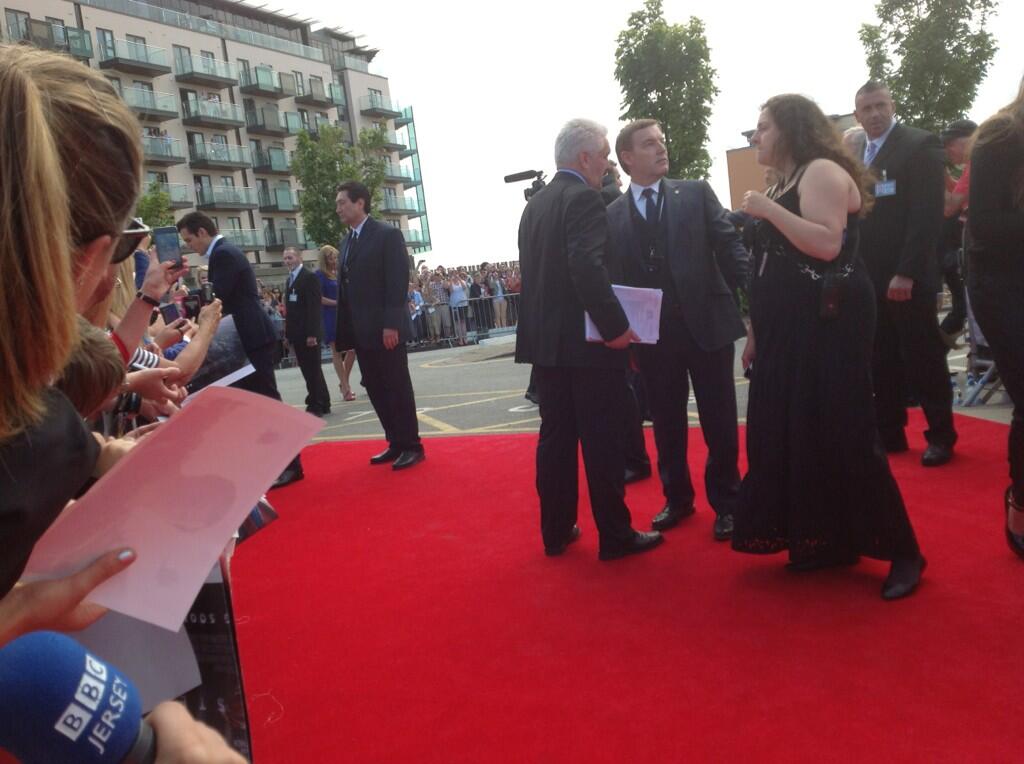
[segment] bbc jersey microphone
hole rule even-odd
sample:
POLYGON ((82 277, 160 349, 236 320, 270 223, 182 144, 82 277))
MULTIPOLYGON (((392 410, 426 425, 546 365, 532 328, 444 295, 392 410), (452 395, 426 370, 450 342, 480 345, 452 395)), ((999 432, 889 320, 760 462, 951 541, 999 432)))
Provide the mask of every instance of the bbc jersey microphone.
POLYGON ((34 632, 18 638, 0 649, 0 745, 25 764, 107 764, 150 764, 155 761, 156 743, 152 727, 142 718, 142 708, 138 690, 118 669, 98 659, 69 637, 53 632, 34 632))

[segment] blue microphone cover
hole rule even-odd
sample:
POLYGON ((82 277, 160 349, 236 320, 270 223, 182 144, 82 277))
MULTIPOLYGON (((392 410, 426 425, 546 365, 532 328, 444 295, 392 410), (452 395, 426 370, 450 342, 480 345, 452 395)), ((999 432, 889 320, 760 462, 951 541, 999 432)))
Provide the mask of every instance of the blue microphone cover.
POLYGON ((128 758, 140 737, 141 707, 139 693, 132 683, 114 667, 91 655, 73 639, 55 632, 34 632, 18 638, 0 649, 0 745, 26 764, 62 762, 69 764, 123 763, 128 758))

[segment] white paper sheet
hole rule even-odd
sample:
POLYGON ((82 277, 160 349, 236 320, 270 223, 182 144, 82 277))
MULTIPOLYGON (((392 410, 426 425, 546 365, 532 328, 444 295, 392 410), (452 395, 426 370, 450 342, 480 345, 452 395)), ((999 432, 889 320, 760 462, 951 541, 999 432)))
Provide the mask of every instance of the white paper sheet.
MULTIPOLYGON (((660 336, 660 316, 663 293, 661 289, 638 288, 612 284, 612 289, 623 308, 632 329, 640 338, 639 342, 643 344, 656 344, 660 336)), ((585 333, 587 342, 604 342, 607 338, 602 338, 589 313, 585 313, 585 333)))
POLYGON ((88 599, 125 614, 176 632, 211 568, 240 524, 292 458, 324 424, 322 420, 268 397, 230 388, 210 387, 126 455, 40 538, 26 568, 26 578, 54 578, 74 573, 106 551, 128 546, 135 550, 138 558, 130 567, 98 587, 88 599))

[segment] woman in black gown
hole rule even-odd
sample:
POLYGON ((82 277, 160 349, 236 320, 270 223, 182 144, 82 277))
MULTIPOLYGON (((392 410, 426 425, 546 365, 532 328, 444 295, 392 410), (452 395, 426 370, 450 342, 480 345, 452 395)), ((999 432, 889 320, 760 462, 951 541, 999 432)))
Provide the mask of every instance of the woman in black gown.
POLYGON ((1016 99, 980 127, 972 153, 968 223, 971 239, 968 254, 968 283, 972 310, 990 348, 1001 379, 1014 405, 1009 437, 1010 486, 1005 492, 1006 538, 1011 549, 1024 558, 1024 85, 1023 81, 1016 99))
POLYGON ((838 132, 813 101, 795 94, 772 97, 763 107, 752 142, 758 149, 758 163, 774 168, 782 178, 767 195, 748 191, 742 209, 756 219, 755 275, 751 292, 752 335, 742 359, 751 372, 747 427, 748 473, 743 481, 732 544, 738 552, 773 553, 788 549, 791 569, 801 571, 856 563, 861 555, 893 561, 881 594, 886 600, 906 596, 916 588, 925 565, 899 491, 878 438, 872 398, 871 358, 875 319, 875 300, 872 286, 857 253, 859 218, 870 206, 865 169, 843 147, 838 132))

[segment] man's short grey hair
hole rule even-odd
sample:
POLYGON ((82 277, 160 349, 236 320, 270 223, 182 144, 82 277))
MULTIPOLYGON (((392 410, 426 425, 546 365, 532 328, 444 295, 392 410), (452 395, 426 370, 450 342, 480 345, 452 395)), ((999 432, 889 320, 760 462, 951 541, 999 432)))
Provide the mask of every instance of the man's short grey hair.
POLYGON ((561 167, 576 164, 580 153, 587 151, 597 152, 601 149, 603 141, 607 135, 607 128, 593 121, 585 119, 573 119, 566 123, 558 134, 555 144, 555 158, 556 166, 561 167))
POLYGON ((283 253, 292 252, 300 258, 301 261, 302 257, 301 252, 298 247, 289 245, 283 251, 283 253))

